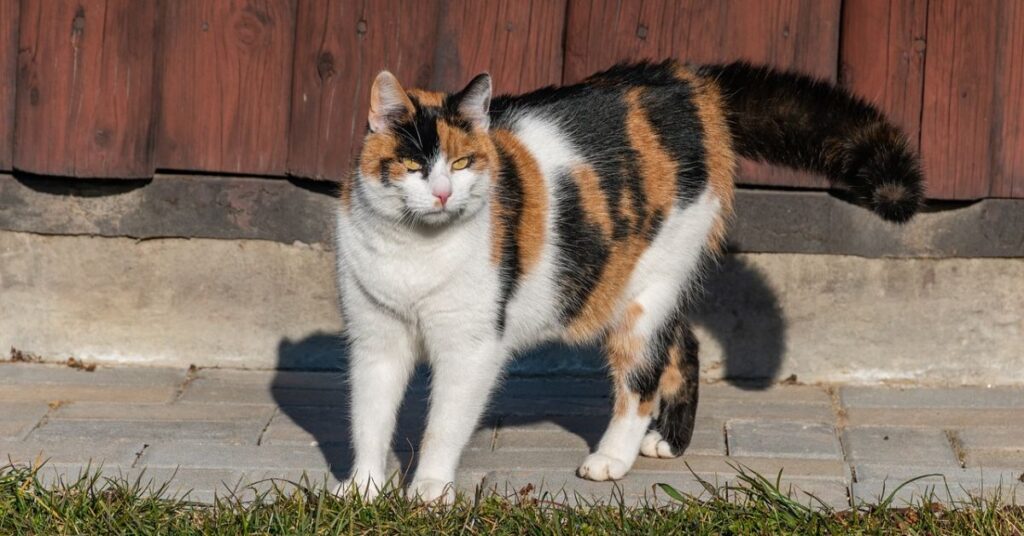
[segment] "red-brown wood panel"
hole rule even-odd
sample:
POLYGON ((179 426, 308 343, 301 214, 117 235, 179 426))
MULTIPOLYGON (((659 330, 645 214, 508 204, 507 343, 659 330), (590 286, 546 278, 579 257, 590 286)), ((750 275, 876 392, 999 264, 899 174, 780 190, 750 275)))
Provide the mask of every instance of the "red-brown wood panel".
POLYGON ((160 75, 158 86, 159 119, 156 131, 156 164, 158 168, 263 175, 285 174, 296 7, 296 0, 160 0, 160 49, 157 62, 160 75))
POLYGON ((929 5, 927 54, 922 119, 921 149, 927 175, 927 193, 930 198, 947 199, 972 199, 984 197, 989 193, 992 171, 993 122, 996 118, 995 88, 999 34, 995 29, 1002 25, 995 2, 978 0, 932 0, 929 5))
POLYGON ((989 195, 993 197, 1005 197, 1024 198, 1024 0, 1002 0, 998 17, 995 82, 996 86, 995 107, 995 121, 993 125, 993 169, 989 195))
POLYGON ((22 0, 20 18, 14 167, 35 173, 83 177, 147 177, 153 172, 150 139, 155 12, 155 0, 82 0, 75 2, 56 2, 45 0, 22 0))
POLYGON ((458 90, 477 73, 488 69, 494 77, 495 91, 523 91, 561 81, 562 42, 565 14, 565 1, 537 0, 507 0, 491 2, 468 0, 391 0, 368 3, 352 0, 310 0, 299 5, 292 108, 289 172, 295 175, 336 180, 347 173, 365 129, 369 86, 379 70, 390 69, 405 86, 441 90, 458 90))
POLYGON ((13 140, 15 117, 15 78, 17 59, 17 29, 19 17, 19 0, 0 0, 0 170, 10 170, 12 163, 13 140))
MULTIPOLYGON (((794 69, 823 78, 836 80, 838 59, 840 0, 657 0, 640 2, 632 0, 569 0, 564 79, 567 83, 577 81, 596 71, 623 60, 677 58, 696 63, 722 62, 743 59, 787 69, 794 69)), ((827 184, 820 178, 809 174, 776 169, 746 161, 741 164, 740 179, 742 183, 807 187, 822 187, 827 184)))
POLYGON ((845 0, 843 5, 840 77, 843 85, 879 107, 906 132, 915 148, 919 146, 922 96, 923 92, 928 0, 845 0))

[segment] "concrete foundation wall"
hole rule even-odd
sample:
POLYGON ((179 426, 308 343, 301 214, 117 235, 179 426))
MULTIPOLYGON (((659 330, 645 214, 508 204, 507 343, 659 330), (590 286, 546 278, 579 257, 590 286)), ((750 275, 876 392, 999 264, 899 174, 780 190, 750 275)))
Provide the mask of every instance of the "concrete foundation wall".
MULTIPOLYGON (((257 368, 344 368, 345 361, 338 334, 342 328, 336 305, 332 253, 325 247, 260 240, 148 239, 42 235, 0 231, 0 349, 12 348, 57 361, 71 356, 93 362, 257 368)), ((710 280, 698 318, 704 376, 776 380, 795 374, 802 382, 835 381, 866 383, 909 380, 939 384, 1024 384, 1024 259, 868 259, 850 256, 795 254, 733 254, 710 280)), ((510 366, 514 373, 539 374, 550 372, 600 373, 600 360, 592 351, 550 347, 518 359, 510 366)))

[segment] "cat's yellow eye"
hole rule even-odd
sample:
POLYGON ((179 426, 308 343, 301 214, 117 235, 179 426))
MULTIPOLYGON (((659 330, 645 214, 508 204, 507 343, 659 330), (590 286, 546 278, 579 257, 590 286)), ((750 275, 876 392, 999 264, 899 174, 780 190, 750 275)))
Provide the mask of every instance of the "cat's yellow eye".
POLYGON ((410 171, 417 171, 421 169, 421 165, 417 162, 411 159, 405 158, 407 159, 402 159, 402 164, 410 171))
POLYGON ((470 157, 464 157, 454 161, 450 167, 454 170, 460 170, 464 169, 469 166, 470 162, 470 157))

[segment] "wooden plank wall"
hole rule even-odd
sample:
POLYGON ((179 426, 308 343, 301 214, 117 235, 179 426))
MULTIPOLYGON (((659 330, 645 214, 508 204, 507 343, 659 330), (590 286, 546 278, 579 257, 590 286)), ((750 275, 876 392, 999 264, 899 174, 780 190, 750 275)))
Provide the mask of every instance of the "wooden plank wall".
POLYGON ((0 170, 8 171, 12 168, 13 152, 15 101, 15 83, 17 59, 19 12, 19 0, 0 0, 0 170))
MULTIPOLYGON (((392 69, 404 84, 432 89, 457 89, 479 71, 490 70, 498 91, 523 91, 549 84, 573 82, 621 60, 672 56, 699 63, 741 58, 802 71, 843 83, 883 108, 907 131, 924 156, 930 198, 973 199, 990 196, 1024 198, 1024 0, 539 0, 76 0, 0 0, 0 168, 71 177, 149 177, 156 169, 267 176, 294 176, 336 180, 348 171, 364 128, 369 83, 380 68, 392 69)), ((747 184, 823 188, 820 178, 745 164, 742 177, 747 184)))
POLYGON ((286 170, 293 48, 295 33, 296 0, 161 0, 159 5, 160 23, 160 51, 157 61, 160 74, 155 156, 157 168, 177 170, 198 170, 251 175, 283 175, 286 170))
POLYGON ((57 2, 39 1, 22 3, 18 59, 15 167, 42 174, 87 177, 130 177, 149 176, 154 172, 150 135, 155 14, 153 2, 130 0, 84 0, 79 2, 57 2))

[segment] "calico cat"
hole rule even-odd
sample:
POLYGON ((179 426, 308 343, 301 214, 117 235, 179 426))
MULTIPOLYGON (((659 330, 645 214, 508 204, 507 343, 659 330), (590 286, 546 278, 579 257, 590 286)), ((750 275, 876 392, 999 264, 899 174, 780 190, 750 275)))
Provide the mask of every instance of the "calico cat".
POLYGON ((667 61, 618 65, 574 85, 544 88, 523 95, 491 97, 491 77, 482 73, 456 94, 403 89, 392 73, 380 72, 371 89, 368 129, 354 174, 342 184, 337 237, 339 283, 351 352, 352 430, 356 458, 349 483, 372 497, 387 479, 385 464, 400 402, 416 361, 424 359, 432 366, 432 397, 417 470, 409 491, 424 500, 451 500, 456 466, 508 357, 547 340, 602 344, 615 391, 611 420, 597 448, 577 469, 580 477, 598 481, 623 478, 639 454, 662 458, 681 456, 691 439, 698 396, 698 343, 687 319, 686 302, 706 261, 721 253, 732 208, 736 165, 740 156, 820 173, 848 190, 853 198, 888 221, 907 222, 922 202, 920 162, 902 133, 871 106, 827 82, 744 63, 695 67, 667 61))

